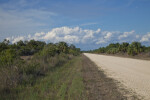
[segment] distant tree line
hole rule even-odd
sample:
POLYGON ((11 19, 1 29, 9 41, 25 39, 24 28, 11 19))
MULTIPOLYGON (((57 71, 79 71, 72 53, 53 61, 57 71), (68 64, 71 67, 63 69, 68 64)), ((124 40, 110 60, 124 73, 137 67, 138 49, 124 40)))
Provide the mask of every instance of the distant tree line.
POLYGON ((21 40, 16 43, 12 44, 10 44, 9 40, 5 39, 4 40, 3 42, 0 42, 0 66, 4 64, 4 65, 7 64, 11 64, 13 61, 14 60, 18 57, 23 56, 28 56, 33 55, 37 53, 39 54, 37 55, 50 56, 55 56, 56 54, 60 54, 62 53, 67 54, 78 55, 80 52, 80 48, 76 48, 73 44, 69 45, 67 43, 63 42, 56 43, 54 44, 55 43, 50 43, 46 44, 45 42, 32 40, 28 41, 23 41, 21 40))
POLYGON ((147 47, 143 45, 139 42, 133 42, 130 44, 126 42, 122 42, 124 43, 119 44, 121 43, 112 43, 105 47, 101 47, 98 49, 92 50, 87 52, 98 53, 104 53, 111 54, 124 53, 122 54, 127 53, 129 55, 133 56, 137 55, 141 53, 145 53, 150 52, 150 46, 148 47, 147 47))

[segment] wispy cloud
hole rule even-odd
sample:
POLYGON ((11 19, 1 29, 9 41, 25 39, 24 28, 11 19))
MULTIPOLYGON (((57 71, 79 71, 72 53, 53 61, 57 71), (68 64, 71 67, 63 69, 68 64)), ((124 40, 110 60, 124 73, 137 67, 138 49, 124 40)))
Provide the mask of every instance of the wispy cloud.
POLYGON ((129 0, 127 4, 128 7, 132 5, 133 4, 135 0, 129 0))
POLYGON ((34 6, 39 3, 40 3, 40 0, 29 0, 31 1, 25 0, 6 0, 8 1, 4 1, 4 3, 0 4, 2 8, 7 9, 22 9, 26 7, 27 8, 29 8, 34 6))
POLYGON ((9 2, 2 4, 0 4, 0 34, 11 33, 11 34, 20 33, 25 33, 29 32, 31 33, 36 31, 42 27, 46 27, 53 23, 52 17, 57 15, 56 13, 45 10, 42 9, 44 8, 30 8, 29 5, 34 5, 34 3, 38 2, 38 0, 33 3, 33 2, 30 3, 25 0, 14 0, 17 2, 14 2, 10 0, 9 2), (25 7, 27 6, 28 7, 28 8, 25 7))
MULTIPOLYGON (((32 29, 30 30, 38 29, 38 27, 40 27, 47 26, 47 22, 48 18, 50 22, 51 19, 51 16, 56 16, 56 14, 49 12, 41 10, 37 10, 31 9, 23 11, 13 10, 7 10, 7 11, 0 9, 0 27, 1 33, 3 32, 7 33, 11 33, 11 31, 18 33, 18 32, 22 33, 23 32, 27 32, 27 30, 32 29)), ((52 23, 51 21, 50 23, 52 23)))
POLYGON ((98 23, 87 23, 79 25, 80 26, 85 26, 96 25, 98 23))

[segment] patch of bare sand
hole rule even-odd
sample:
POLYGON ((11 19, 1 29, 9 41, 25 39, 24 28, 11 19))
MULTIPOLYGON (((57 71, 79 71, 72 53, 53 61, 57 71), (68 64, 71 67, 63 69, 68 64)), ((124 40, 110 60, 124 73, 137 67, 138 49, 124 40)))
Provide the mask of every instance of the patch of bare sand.
POLYGON ((94 54, 84 53, 84 55, 85 55, 98 65, 102 70, 104 70, 107 75, 112 78, 118 81, 130 90, 133 90, 131 91, 135 92, 142 97, 145 97, 141 99, 144 100, 142 99, 149 100, 150 100, 150 61, 127 58, 117 57, 112 56, 98 55, 94 54))

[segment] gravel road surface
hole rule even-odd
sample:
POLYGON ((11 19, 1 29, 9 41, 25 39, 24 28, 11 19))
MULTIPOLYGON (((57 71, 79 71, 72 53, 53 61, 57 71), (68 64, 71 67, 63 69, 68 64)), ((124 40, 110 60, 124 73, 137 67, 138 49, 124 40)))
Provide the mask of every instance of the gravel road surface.
POLYGON ((112 78, 118 81, 130 91, 137 93, 139 96, 143 97, 142 100, 144 99, 146 100, 150 100, 150 61, 146 60, 141 60, 128 58, 118 57, 102 55, 93 54, 85 53, 83 54, 86 56, 97 65, 100 69, 104 70, 104 71, 107 76, 112 78))

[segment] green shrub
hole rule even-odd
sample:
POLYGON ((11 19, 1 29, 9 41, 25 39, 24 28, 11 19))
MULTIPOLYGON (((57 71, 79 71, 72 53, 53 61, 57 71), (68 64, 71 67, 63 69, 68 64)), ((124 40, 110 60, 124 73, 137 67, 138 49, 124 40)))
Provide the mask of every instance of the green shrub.
POLYGON ((119 51, 124 53, 127 52, 129 44, 130 43, 122 42, 124 43, 120 44, 118 50, 119 48, 119 51))
POLYGON ((58 48, 59 52, 66 53, 67 54, 69 49, 68 44, 64 42, 58 42, 60 43, 56 44, 58 48))
POLYGON ((144 48, 145 47, 140 44, 142 43, 136 42, 132 42, 128 47, 128 54, 133 56, 145 51, 144 48))
POLYGON ((76 48, 74 49, 69 49, 69 54, 74 54, 72 55, 76 56, 80 54, 80 49, 76 48))
POLYGON ((108 50, 107 53, 110 54, 114 54, 118 53, 118 49, 116 48, 112 48, 108 50))
POLYGON ((1 52, 0 55, 0 64, 1 66, 5 65, 9 65, 13 63, 13 62, 17 57, 15 50, 11 49, 7 49, 7 50, 1 52))
POLYGON ((57 45, 51 44, 47 45, 46 45, 41 52, 41 55, 44 56, 56 56, 54 55, 58 54, 58 50, 56 46, 57 45))

